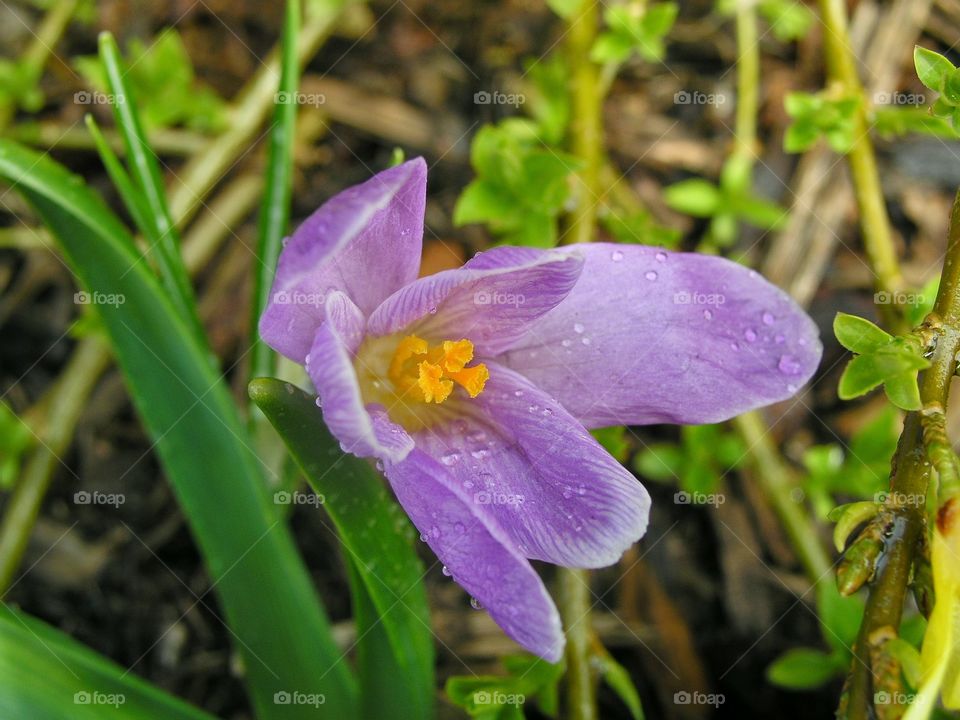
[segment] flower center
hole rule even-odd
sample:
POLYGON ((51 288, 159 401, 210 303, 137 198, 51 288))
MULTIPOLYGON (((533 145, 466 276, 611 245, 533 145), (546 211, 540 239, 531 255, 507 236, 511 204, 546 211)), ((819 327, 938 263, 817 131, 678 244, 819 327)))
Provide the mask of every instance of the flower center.
POLYGON ((489 375, 487 367, 483 363, 467 367, 473 358, 474 350, 473 343, 466 339, 455 341, 446 340, 431 347, 427 341, 412 334, 400 339, 389 365, 387 375, 394 385, 398 395, 412 397, 427 403, 441 404, 450 396, 456 384, 464 388, 472 399, 482 392, 489 375))

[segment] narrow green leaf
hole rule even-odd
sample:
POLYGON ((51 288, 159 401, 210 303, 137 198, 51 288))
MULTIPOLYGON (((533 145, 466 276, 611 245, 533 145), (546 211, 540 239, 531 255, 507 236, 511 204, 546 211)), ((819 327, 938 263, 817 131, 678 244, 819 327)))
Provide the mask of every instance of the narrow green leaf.
POLYGON ((168 694, 39 620, 3 605, 0 612, 0 717, 12 719, 47 720, 102 720, 109 717, 119 720, 214 720, 212 716, 168 694))
POLYGON ((273 375, 276 362, 274 352, 260 339, 257 331, 259 319, 267 304, 283 239, 288 230, 293 180, 295 127, 297 107, 296 102, 299 79, 299 67, 297 53, 297 40, 300 30, 300 0, 287 0, 281 45, 281 74, 278 91, 275 97, 274 113, 268 148, 265 193, 259 216, 257 262, 255 266, 254 290, 251 317, 251 350, 250 377, 273 375))
POLYGON ((124 204, 137 226, 145 235, 150 233, 152 225, 149 219, 150 210, 147 206, 144 196, 134 184, 102 133, 92 115, 86 114, 85 121, 87 127, 93 138, 99 155, 114 185, 118 191, 124 204))
POLYGON ((870 353, 891 342, 893 337, 871 322, 864 318, 841 312, 838 312, 834 320, 833 327, 835 335, 842 346, 858 354, 870 353))
POLYGON ((608 653, 604 651, 603 655, 596 657, 600 662, 600 674, 604 682, 611 688, 627 707, 633 720, 645 720, 641 700, 628 671, 621 665, 608 653))
POLYGON ((149 213, 145 234, 155 254, 164 284, 174 304, 198 340, 205 338, 197 313, 191 282, 179 250, 180 240, 169 211, 157 159, 148 143, 136 109, 131 89, 125 79, 126 75, 116 42, 110 33, 104 32, 99 35, 100 57, 104 67, 110 92, 115 99, 112 105, 114 116, 123 141, 127 157, 131 165, 131 174, 141 193, 149 213))
POLYGON ((352 676, 332 638, 329 624, 286 526, 278 521, 266 497, 265 482, 226 384, 209 362, 206 349, 189 329, 154 276, 140 262, 122 225, 95 194, 53 160, 8 141, 0 140, 0 178, 10 182, 32 204, 58 241, 66 259, 87 290, 124 299, 115 305, 95 305, 142 420, 154 440, 161 462, 190 523, 244 663, 258 719, 316 717, 313 705, 276 705, 275 692, 323 694, 330 717, 355 718, 356 699, 352 676))
MULTIPOLYGON (((428 718, 432 716, 433 672, 433 647, 426 596, 422 579, 424 570, 413 549, 415 531, 398 504, 390 498, 381 479, 368 462, 342 453, 323 423, 322 414, 312 397, 291 385, 274 379, 258 378, 249 383, 250 396, 278 431, 315 491, 324 498, 324 506, 336 526, 341 543, 363 584, 358 590, 365 591, 389 640, 390 656, 371 658, 369 650, 362 653, 366 660, 377 663, 381 672, 389 674, 376 685, 379 692, 390 698, 392 711, 403 717, 428 718)), ((355 598, 355 605, 364 616, 360 618, 367 627, 378 622, 369 615, 365 598, 355 598)))

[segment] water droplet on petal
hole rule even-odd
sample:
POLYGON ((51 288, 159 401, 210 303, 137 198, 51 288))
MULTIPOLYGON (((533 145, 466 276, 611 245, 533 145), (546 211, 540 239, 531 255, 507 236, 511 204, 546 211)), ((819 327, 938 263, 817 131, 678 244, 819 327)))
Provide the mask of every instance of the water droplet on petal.
POLYGON ((564 499, 569 499, 573 497, 573 491, 568 487, 567 487, 562 491, 562 495, 564 499))
POLYGON ((522 397, 524 393, 522 392, 524 391, 517 389, 519 390, 514 391, 514 396, 517 397, 522 397))
POLYGON ((427 536, 425 533, 421 533, 419 534, 419 538, 422 542, 426 542, 427 538, 427 536))
POLYGON ((655 258, 657 261, 662 263, 666 261, 667 257, 666 253, 665 253, 661 251, 656 253, 655 258))
POLYGON ((474 488, 474 482, 468 479, 463 482, 463 484, 464 488, 469 489, 467 490, 474 488))
POLYGON ((586 491, 585 485, 579 485, 577 489, 577 494, 581 496, 585 495, 586 491))
POLYGON ((428 313, 432 315, 437 313, 438 309, 436 306, 432 306, 428 308, 428 313))
POLYGON ((756 341, 757 337, 756 333, 753 329, 749 328, 744 332, 744 337, 748 342, 752 342, 756 341))
POLYGON ((461 534, 465 531, 465 526, 459 521, 454 524, 454 529, 456 533, 461 534))
POLYGON ((711 320, 713 316, 712 310, 706 309, 703 312, 703 317, 707 320, 711 320))
POLYGON ((448 566, 443 565, 442 568, 442 574, 445 576, 450 577, 452 574, 448 568, 446 567, 448 566))
POLYGON ((797 375, 801 373, 802 368, 797 359, 790 355, 784 355, 779 358, 778 367, 779 371, 787 375, 797 375))
POLYGON ((762 315, 762 323, 769 326, 774 324, 774 316, 769 312, 764 312, 762 315))
POLYGON ((618 262, 622 260, 624 256, 622 252, 618 250, 616 250, 611 253, 611 261, 618 262))
POLYGON ((482 610, 483 608, 481 602, 474 597, 471 597, 470 602, 471 607, 476 610, 482 610))
POLYGON ((740 345, 736 341, 732 341, 734 342, 731 342, 730 346, 732 350, 737 351, 740 349, 740 345))
POLYGON ((650 281, 653 281, 657 279, 658 275, 656 271, 647 271, 645 274, 645 278, 650 281))
POLYGON ((592 341, 589 337, 584 337, 582 338, 581 339, 581 343, 586 346, 590 345, 592 341))
POLYGON ((798 340, 798 344, 802 346, 804 346, 807 344, 807 340, 805 338, 801 338, 798 340))
POLYGON ((793 393, 797 391, 797 386, 793 384, 788 384, 787 387, 788 392, 789 392, 793 393))
POLYGON ((318 407, 322 407, 322 405, 321 398, 318 396, 315 401, 316 406, 318 407))
POLYGON ((432 526, 430 530, 430 536, 435 539, 439 538, 441 536, 441 532, 439 528, 436 526, 432 526))
POLYGON ((490 454, 489 450, 483 449, 479 449, 471 451, 471 456, 476 459, 482 459, 486 457, 490 454))
POLYGON ((583 324, 579 323, 574 323, 573 328, 574 332, 578 334, 582 334, 583 333, 585 329, 583 324))
POLYGON ((542 412, 543 416, 550 416, 554 413, 553 412, 550 408, 544 408, 542 412))
POLYGON ((446 454, 441 457, 441 461, 444 465, 451 466, 460 460, 461 456, 460 452, 456 451, 451 452, 446 454))
POLYGON ((570 339, 564 339, 561 341, 561 345, 566 348, 571 346, 572 342, 570 339))

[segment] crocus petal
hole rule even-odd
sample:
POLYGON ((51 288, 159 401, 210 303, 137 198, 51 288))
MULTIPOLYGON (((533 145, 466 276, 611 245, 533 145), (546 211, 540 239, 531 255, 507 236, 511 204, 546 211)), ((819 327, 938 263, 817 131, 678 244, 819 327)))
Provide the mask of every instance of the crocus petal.
POLYGON ((387 296, 417 278, 421 252, 426 184, 426 165, 422 158, 417 158, 379 174, 334 196, 303 222, 286 244, 281 254, 268 305, 260 320, 260 333, 265 342, 282 354, 302 365, 318 327, 323 320, 323 305, 326 297, 334 290, 344 291, 365 314, 370 314, 387 296))
POLYGON ((470 492, 473 502, 496 520, 525 556, 565 566, 591 568, 609 565, 617 561, 625 550, 645 533, 651 503, 645 488, 590 435, 559 403, 513 370, 489 362, 490 378, 483 393, 469 402, 474 412, 444 425, 438 425, 414 434, 418 447, 433 456, 470 492))
POLYGON ((577 282, 582 266, 582 259, 576 254, 521 248, 502 247, 484 253, 463 267, 422 278, 393 294, 369 317, 368 330, 373 335, 385 335, 405 329, 425 337, 454 339, 467 338, 473 342, 477 354, 491 355, 516 342, 531 322, 547 313, 565 298, 577 282))
POLYGON ((439 463, 419 449, 414 449, 401 463, 385 463, 385 473, 399 501, 428 544, 456 581, 478 600, 505 632, 529 651, 554 663, 561 658, 564 642, 559 615, 539 576, 493 520, 472 503, 472 499, 439 463))
POLYGON ((823 351, 814 322, 783 292, 749 269, 716 256, 671 253, 654 248, 597 243, 575 249, 587 258, 577 285, 559 306, 531 326, 525 336, 505 354, 501 361, 525 375, 555 398, 587 427, 653 423, 708 423, 724 420, 747 410, 789 398, 813 375, 823 351))
POLYGON ((344 293, 335 291, 326 299, 324 321, 317 331, 306 362, 307 371, 319 395, 325 424, 338 440, 345 451, 361 457, 378 457, 399 462, 413 447, 413 439, 399 426, 391 422, 381 413, 376 421, 364 406, 353 365, 353 354, 362 341, 365 321, 363 314, 344 293))

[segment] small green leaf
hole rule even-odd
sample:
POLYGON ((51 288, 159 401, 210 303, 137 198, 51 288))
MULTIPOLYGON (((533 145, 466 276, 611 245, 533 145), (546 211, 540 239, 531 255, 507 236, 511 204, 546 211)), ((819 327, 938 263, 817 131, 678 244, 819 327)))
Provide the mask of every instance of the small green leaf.
POLYGON ((471 223, 482 222, 501 222, 507 217, 513 216, 516 211, 516 203, 512 201, 510 196, 497 185, 489 181, 481 179, 476 179, 467 186, 456 202, 453 219, 455 225, 460 226, 471 223))
POLYGON ((947 79, 954 69, 953 64, 945 57, 935 52, 916 45, 914 53, 914 60, 916 71, 921 83, 928 88, 937 92, 942 92, 947 79))
POLYGON ((782 655, 767 668, 767 677, 770 682, 781 687, 797 690, 805 690, 820 687, 838 674, 838 665, 832 656, 821 651, 810 648, 793 648, 782 655))
POLYGON ((884 389, 889 400, 896 406, 906 411, 917 411, 923 408, 919 392, 916 371, 908 371, 889 378, 884 382, 884 389))
POLYGON ((843 372, 838 387, 838 396, 844 400, 850 400, 865 394, 882 384, 884 379, 882 374, 876 366, 875 358, 870 355, 862 355, 852 359, 843 372))
POLYGON ((703 179, 693 178, 676 183, 666 188, 663 194, 668 205, 675 210, 697 217, 709 217, 715 214, 722 204, 722 195, 718 187, 703 179))
POLYGON ((849 350, 859 354, 870 353, 891 342, 894 337, 864 318, 842 312, 838 312, 834 320, 833 327, 834 333, 841 345, 849 350))
POLYGON ((627 670, 621 665, 606 651, 601 655, 596 656, 600 666, 599 672, 603 680, 625 704, 634 720, 644 720, 644 714, 640 697, 627 670))

